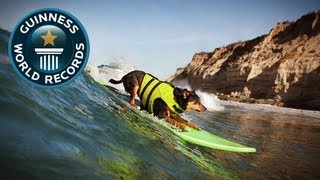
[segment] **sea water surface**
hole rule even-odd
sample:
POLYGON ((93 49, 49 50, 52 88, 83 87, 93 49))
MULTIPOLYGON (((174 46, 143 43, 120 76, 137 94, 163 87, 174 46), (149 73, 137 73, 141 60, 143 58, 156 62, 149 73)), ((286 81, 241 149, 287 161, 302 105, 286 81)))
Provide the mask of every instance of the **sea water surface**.
POLYGON ((163 128, 153 116, 133 109, 127 102, 128 96, 120 91, 101 86, 85 73, 74 82, 64 87, 53 89, 41 89, 26 83, 17 76, 10 64, 0 64, 0 167, 2 172, 0 176, 19 179, 141 179, 278 179, 320 179, 320 112, 314 111, 306 111, 275 107, 264 105, 250 105, 220 101, 211 95, 199 92, 201 97, 210 110, 203 113, 189 112, 182 115, 199 125, 205 130, 225 138, 257 149, 257 153, 235 153, 205 148, 183 142, 169 131, 163 128))

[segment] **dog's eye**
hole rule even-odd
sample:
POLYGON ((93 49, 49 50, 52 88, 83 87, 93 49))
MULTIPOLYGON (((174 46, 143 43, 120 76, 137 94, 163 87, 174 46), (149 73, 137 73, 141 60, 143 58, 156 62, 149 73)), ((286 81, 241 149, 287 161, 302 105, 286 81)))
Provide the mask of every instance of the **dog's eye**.
POLYGON ((199 99, 195 99, 194 102, 195 103, 197 104, 201 102, 200 101, 199 99))

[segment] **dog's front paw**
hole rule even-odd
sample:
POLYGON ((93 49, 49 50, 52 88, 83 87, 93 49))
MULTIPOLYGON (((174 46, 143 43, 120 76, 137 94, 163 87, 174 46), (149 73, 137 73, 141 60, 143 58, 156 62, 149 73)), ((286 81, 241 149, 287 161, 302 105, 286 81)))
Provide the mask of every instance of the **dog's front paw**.
POLYGON ((140 106, 136 106, 136 109, 141 110, 141 107, 140 106))
POLYGON ((176 126, 184 131, 190 131, 189 127, 186 126, 180 123, 176 125, 176 126))
POLYGON ((189 128, 185 125, 181 123, 175 121, 174 120, 173 125, 185 131, 189 131, 189 128))
POLYGON ((202 129, 200 127, 196 125, 189 121, 186 123, 186 124, 191 127, 195 129, 200 131, 202 129))

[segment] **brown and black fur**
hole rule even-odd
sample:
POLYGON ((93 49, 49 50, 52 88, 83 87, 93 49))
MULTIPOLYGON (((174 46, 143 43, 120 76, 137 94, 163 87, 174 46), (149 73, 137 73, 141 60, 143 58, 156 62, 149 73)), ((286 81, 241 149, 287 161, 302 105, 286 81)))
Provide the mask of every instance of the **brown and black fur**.
MULTIPOLYGON (((176 126, 184 130, 187 130, 187 125, 194 128, 200 130, 198 126, 182 118, 177 114, 172 112, 167 105, 163 100, 159 98, 154 101, 153 111, 154 115, 160 118, 165 118, 167 122, 176 126)), ((123 83, 126 92, 130 93, 130 99, 129 103, 135 108, 139 107, 135 103, 135 98, 137 95, 144 76, 146 73, 142 71, 133 71, 123 76, 121 80, 117 81, 113 79, 110 79, 109 83, 118 84, 123 83)), ((186 89, 182 89, 175 87, 174 90, 174 94, 175 100, 180 106, 184 110, 195 110, 199 112, 205 111, 206 109, 201 103, 200 99, 194 91, 189 91, 186 89)))

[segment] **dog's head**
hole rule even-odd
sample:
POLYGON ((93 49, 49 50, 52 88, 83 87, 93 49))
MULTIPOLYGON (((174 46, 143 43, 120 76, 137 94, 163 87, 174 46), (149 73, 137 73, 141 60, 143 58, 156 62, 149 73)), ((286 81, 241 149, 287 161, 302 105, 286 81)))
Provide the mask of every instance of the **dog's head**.
POLYGON ((186 89, 174 88, 174 94, 176 102, 180 105, 182 109, 187 110, 195 110, 199 112, 207 111, 205 106, 201 104, 201 101, 199 97, 195 92, 196 91, 189 91, 186 89))

